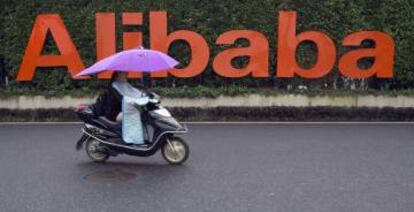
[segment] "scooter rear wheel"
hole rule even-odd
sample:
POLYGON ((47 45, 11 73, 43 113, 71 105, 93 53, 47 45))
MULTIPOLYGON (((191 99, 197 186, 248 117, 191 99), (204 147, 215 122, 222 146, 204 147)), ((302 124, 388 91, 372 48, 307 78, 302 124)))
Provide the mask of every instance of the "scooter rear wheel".
POLYGON ((178 165, 183 163, 188 159, 190 151, 188 146, 186 142, 181 138, 177 137, 170 137, 165 139, 167 139, 167 140, 161 150, 163 158, 169 163, 173 165, 178 165))
POLYGON ((85 146, 85 150, 88 156, 91 160, 95 162, 102 163, 106 161, 109 157, 110 156, 109 154, 98 150, 102 149, 102 146, 99 141, 96 140, 92 138, 89 138, 87 142, 86 140, 85 146))

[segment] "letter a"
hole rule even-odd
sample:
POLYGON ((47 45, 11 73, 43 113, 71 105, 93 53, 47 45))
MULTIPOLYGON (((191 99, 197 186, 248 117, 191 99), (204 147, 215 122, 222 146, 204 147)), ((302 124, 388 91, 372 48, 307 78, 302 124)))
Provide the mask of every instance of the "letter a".
POLYGON ((238 39, 247 39, 251 45, 247 47, 230 48, 219 53, 215 58, 213 63, 213 67, 216 73, 221 76, 235 78, 239 78, 247 76, 251 74, 254 77, 269 77, 268 68, 268 59, 269 51, 268 42, 265 36, 259 32, 247 30, 235 30, 224 33, 218 37, 216 43, 219 44, 233 44, 238 39), (249 62, 246 67, 242 68, 234 68, 231 63, 234 58, 240 57, 241 56, 249 56, 249 62))
POLYGON ((393 76, 394 47, 394 43, 392 38, 388 35, 384 33, 376 31, 365 31, 353 33, 347 36, 343 41, 343 46, 359 46, 365 40, 372 40, 376 43, 374 48, 352 50, 344 54, 341 58, 339 62, 339 70, 344 76, 357 79, 361 79, 370 77, 375 75, 379 78, 392 78, 393 76), (366 70, 362 70, 358 67, 357 62, 364 57, 374 57, 375 59, 374 64, 370 68, 366 70))
MULTIPOLYGON (((76 74, 84 69, 84 65, 72 41, 60 16, 56 14, 50 14, 46 15, 41 15, 37 16, 23 59, 22 63, 17 76, 17 81, 32 81, 36 67, 51 67, 66 66, 72 77, 73 78, 76 74), (50 30, 52 36, 60 52, 60 55, 41 55, 42 50, 45 42, 48 30, 50 30)), ((83 79, 87 77, 82 77, 78 79, 83 79)))

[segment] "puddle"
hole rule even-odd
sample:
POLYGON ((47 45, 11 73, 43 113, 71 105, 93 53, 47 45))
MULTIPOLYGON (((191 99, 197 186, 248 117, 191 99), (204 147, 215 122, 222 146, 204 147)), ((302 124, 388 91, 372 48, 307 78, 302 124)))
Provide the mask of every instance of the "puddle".
POLYGON ((127 181, 136 178, 136 172, 132 170, 124 168, 116 168, 108 170, 100 171, 99 171, 89 174, 82 178, 88 181, 98 183, 119 182, 127 181))

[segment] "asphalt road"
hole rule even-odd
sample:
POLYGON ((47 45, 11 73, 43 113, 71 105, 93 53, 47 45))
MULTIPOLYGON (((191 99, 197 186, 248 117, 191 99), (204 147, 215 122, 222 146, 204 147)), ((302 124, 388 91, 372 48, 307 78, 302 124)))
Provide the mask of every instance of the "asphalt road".
POLYGON ((301 212, 414 212, 414 124, 401 124, 397 125, 385 124, 282 124, 205 124, 189 125, 190 133, 184 137, 188 142, 192 151, 189 159, 184 166, 171 166, 166 164, 159 153, 149 158, 139 158, 125 155, 112 158, 105 164, 97 164, 90 162, 84 151, 76 152, 74 146, 80 134, 80 125, 0 125, 0 211, 76 212, 123 211, 215 211, 254 211, 301 212))

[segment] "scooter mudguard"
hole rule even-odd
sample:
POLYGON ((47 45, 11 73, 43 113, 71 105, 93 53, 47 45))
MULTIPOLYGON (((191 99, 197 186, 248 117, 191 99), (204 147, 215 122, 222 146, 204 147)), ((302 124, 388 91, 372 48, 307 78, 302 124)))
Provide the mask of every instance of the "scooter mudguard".
POLYGON ((79 140, 77 141, 76 146, 76 150, 79 151, 82 147, 84 142, 87 141, 88 137, 86 134, 83 134, 79 140))

